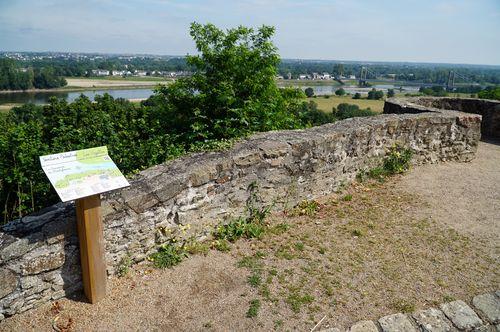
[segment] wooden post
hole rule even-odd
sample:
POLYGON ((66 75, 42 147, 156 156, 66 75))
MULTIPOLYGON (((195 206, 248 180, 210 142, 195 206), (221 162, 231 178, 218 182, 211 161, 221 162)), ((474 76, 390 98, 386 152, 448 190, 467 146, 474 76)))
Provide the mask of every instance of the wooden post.
POLYGON ((78 234, 79 238, 82 273, 84 292, 90 303, 95 303, 104 298, 106 291, 106 270, 102 220, 101 215, 101 204, 100 195, 98 194, 78 199, 76 202, 76 210, 78 234))

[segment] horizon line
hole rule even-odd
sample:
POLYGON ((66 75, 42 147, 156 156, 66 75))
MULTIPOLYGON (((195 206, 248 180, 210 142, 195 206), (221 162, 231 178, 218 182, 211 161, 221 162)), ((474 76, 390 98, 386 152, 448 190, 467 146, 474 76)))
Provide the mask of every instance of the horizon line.
MULTIPOLYGON (((292 60, 297 61, 299 60, 312 61, 336 62, 340 63, 344 62, 349 63, 349 62, 360 63, 398 63, 405 64, 403 63, 437 65, 453 65, 458 66, 458 65, 481 66, 500 67, 500 64, 472 63, 450 62, 442 62, 420 61, 414 60, 410 61, 404 60, 357 60, 313 58, 301 58, 281 57, 280 55, 280 60, 292 60)), ((18 50, 14 51, 10 50, 0 50, 1 53, 57 53, 80 54, 110 55, 124 55, 147 56, 156 56, 178 58, 182 58, 191 54, 180 55, 166 54, 154 53, 129 53, 125 52, 121 53, 117 52, 87 51, 51 51, 47 50, 43 51, 22 51, 18 50)))

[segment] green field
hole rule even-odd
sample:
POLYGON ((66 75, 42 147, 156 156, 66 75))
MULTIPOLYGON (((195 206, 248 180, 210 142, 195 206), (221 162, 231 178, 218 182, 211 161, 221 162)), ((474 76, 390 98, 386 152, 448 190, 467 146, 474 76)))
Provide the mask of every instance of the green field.
POLYGON ((342 103, 346 103, 358 105, 362 109, 369 108, 375 112, 382 113, 384 104, 384 100, 353 99, 351 96, 331 96, 328 98, 321 96, 315 96, 317 97, 307 98, 308 100, 316 102, 318 105, 318 109, 327 112, 332 112, 332 107, 336 107, 342 103))

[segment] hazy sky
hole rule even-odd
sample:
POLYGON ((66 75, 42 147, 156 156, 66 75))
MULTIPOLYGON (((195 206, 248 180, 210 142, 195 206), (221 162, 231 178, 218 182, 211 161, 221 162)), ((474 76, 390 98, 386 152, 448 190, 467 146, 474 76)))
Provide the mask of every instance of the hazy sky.
POLYGON ((219 1, 187 0, 183 1, 169 0, 0 0, 0 50, 17 51, 54 51, 140 53, 179 55, 194 52, 194 45, 188 33, 189 22, 213 23, 221 27, 233 27, 239 25, 258 26, 264 24, 276 26, 277 32, 274 40, 284 58, 390 61, 446 62, 455 63, 500 64, 500 0, 314 0, 310 1, 274 0, 219 1))

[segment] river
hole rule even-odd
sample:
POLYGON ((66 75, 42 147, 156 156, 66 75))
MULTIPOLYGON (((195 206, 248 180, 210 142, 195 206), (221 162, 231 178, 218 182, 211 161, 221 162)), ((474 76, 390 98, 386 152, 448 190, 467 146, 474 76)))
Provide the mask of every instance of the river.
MULTIPOLYGON (((70 103, 83 94, 93 100, 96 95, 100 95, 107 93, 115 98, 136 99, 146 99, 153 94, 152 88, 136 88, 134 89, 92 89, 74 92, 57 91, 27 92, 0 93, 0 105, 5 104, 21 104, 25 103, 46 104, 51 97, 55 97, 64 99, 70 103)), ((389 89, 393 88, 398 92, 400 87, 388 84, 382 85, 375 85, 369 88, 362 88, 355 86, 342 86, 345 91, 352 94, 358 92, 365 95, 373 88, 386 92, 389 89)), ((312 87, 316 95, 321 95, 334 94, 339 87, 338 85, 317 85, 312 87)), ((414 93, 418 91, 418 87, 412 86, 403 86, 403 92, 407 92, 414 93)), ((300 86, 304 91, 308 86, 300 86)))

